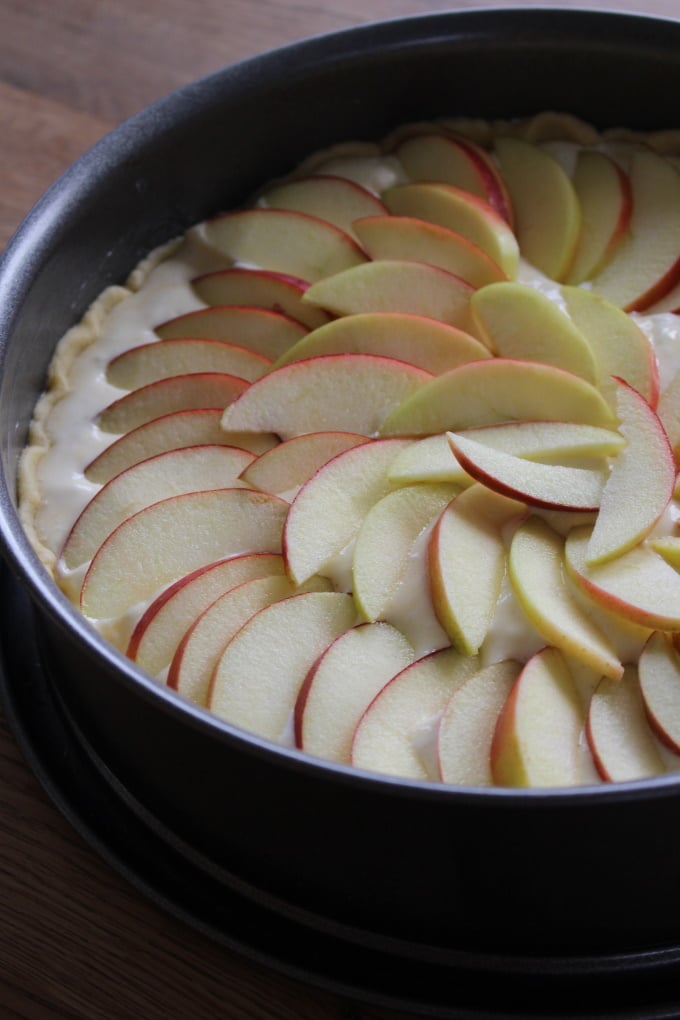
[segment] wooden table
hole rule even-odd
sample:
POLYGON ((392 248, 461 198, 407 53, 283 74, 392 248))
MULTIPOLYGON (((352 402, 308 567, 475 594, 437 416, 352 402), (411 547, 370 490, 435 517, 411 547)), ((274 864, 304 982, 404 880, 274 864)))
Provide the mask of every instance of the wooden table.
MULTIPOLYGON (((139 1017, 148 1020, 285 1020, 386 1020, 395 1013, 346 1001, 278 975, 221 948, 151 904, 105 864, 64 821, 30 773, 0 715, 0 1017, 33 1020, 122 1020, 139 1017)), ((316 4, 287 0, 0 0, 0 248, 47 185, 88 146, 127 116, 184 83, 241 58, 306 36, 379 19, 478 4, 443 0, 317 0, 316 4)), ((564 2, 561 6, 627 9, 678 17, 678 0, 602 0, 594 4, 564 2)))

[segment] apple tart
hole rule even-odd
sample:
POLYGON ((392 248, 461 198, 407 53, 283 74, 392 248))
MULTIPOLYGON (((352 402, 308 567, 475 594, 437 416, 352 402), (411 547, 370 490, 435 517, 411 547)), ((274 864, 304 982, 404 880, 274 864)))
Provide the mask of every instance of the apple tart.
POLYGON ((123 286, 109 288, 58 345, 21 464, 20 512, 33 544, 57 583, 98 631, 154 678, 236 727, 319 758, 374 772, 446 784, 551 787, 638 779, 680 769, 680 505, 677 481, 680 433, 680 137, 675 131, 643 135, 621 130, 602 133, 568 115, 546 113, 524 122, 441 121, 403 126, 380 144, 346 144, 311 156, 286 179, 271 183, 249 206, 214 216, 146 259, 123 286))

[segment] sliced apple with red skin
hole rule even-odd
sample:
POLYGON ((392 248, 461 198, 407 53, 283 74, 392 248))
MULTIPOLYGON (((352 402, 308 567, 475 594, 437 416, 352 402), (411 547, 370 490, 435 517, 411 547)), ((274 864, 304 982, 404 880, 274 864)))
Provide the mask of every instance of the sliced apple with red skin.
POLYGON ((103 485, 120 472, 147 458, 179 448, 192 446, 221 444, 247 450, 257 456, 276 445, 278 441, 274 435, 245 433, 227 433, 221 429, 222 408, 199 408, 163 415, 125 433, 108 446, 85 467, 84 474, 88 480, 103 485))
POLYGON ((86 616, 98 619, 120 616, 136 605, 155 596, 159 589, 184 575, 221 557, 249 552, 281 552, 282 533, 289 505, 276 497, 251 490, 233 489, 194 492, 155 503, 129 518, 109 536, 94 556, 83 581, 80 599, 81 609, 86 616))
POLYGON ((271 553, 251 553, 216 561, 186 575, 165 589, 154 599, 134 628, 126 651, 127 655, 153 676, 158 676, 168 667, 187 627, 187 621, 196 620, 214 600, 227 591, 254 578, 283 575, 285 570, 282 555, 271 553))
POLYGON ((592 528, 575 528, 567 537, 565 548, 567 570, 574 583, 593 601, 614 613, 644 627, 668 631, 680 631, 680 574, 649 546, 642 544, 614 559, 589 567, 587 559, 592 528))
POLYGON ((680 370, 675 375, 660 395, 657 407, 657 412, 671 444, 677 464, 680 465, 680 417, 677 413, 677 408, 680 403, 680 370))
POLYGON ((589 343, 577 327, 550 298, 533 287, 515 282, 491 284, 476 292, 471 299, 471 311, 478 333, 495 353, 504 358, 513 358, 553 365, 581 376, 591 383, 597 383, 599 375, 597 363, 589 343))
POLYGON ((375 435, 386 417, 404 400, 432 378, 431 373, 397 360, 369 355, 331 355, 295 362, 275 370, 251 385, 236 402, 227 407, 221 425, 227 431, 273 432, 285 440, 306 433, 332 430, 349 431, 368 436, 375 435))
POLYGON ((623 675, 623 667, 612 644, 575 599, 565 578, 564 539, 538 518, 532 516, 517 529, 511 543, 508 562, 509 574, 515 594, 528 620, 548 643, 599 673, 617 681, 623 675))
POLYGON ((592 696, 587 717, 587 732, 588 742, 599 774, 605 781, 623 782, 651 777, 665 773, 664 764, 647 721, 636 669, 628 665, 622 679, 616 682, 603 678, 592 696))
POLYGON ((408 666, 414 659, 413 648, 401 633, 387 623, 369 623, 348 630, 333 642, 310 669, 300 690, 295 706, 295 740, 298 747, 317 757, 345 764, 350 764, 353 735, 359 720, 372 700, 390 679, 408 666))
POLYGON ((675 754, 680 754, 680 658, 677 650, 667 635, 656 631, 649 639, 640 656, 638 664, 639 684, 647 718, 653 730, 662 742, 675 754))
POLYGON ((369 509, 391 489, 387 474, 391 461, 407 444, 408 440, 377 440, 354 448, 335 457, 325 465, 303 485, 290 507, 286 522, 283 543, 288 573, 299 585, 316 573, 326 573, 329 562, 342 553, 355 539, 369 509))
POLYGON ((574 257, 566 278, 570 284, 579 284, 597 274, 610 262, 626 235, 630 224, 633 206, 631 185, 627 174, 611 157, 597 150, 581 150, 577 157, 572 180, 581 211, 581 226, 574 257))
POLYGON ((587 341, 594 355, 598 368, 597 384, 609 399, 615 400, 615 386, 611 377, 620 378, 639 391, 652 407, 656 406, 659 393, 659 376, 657 359, 652 344, 634 320, 619 308, 597 295, 583 288, 565 286, 561 290, 570 317, 587 341))
POLYGON ((207 273, 193 279, 192 286, 198 297, 208 305, 230 305, 262 308, 283 314, 300 322, 312 330, 328 320, 328 316, 321 310, 303 304, 301 298, 308 286, 308 282, 283 273, 243 267, 233 267, 207 273))
POLYGON ((209 709, 217 716, 252 733, 274 741, 286 739, 296 701, 306 675, 313 664, 332 642, 356 623, 354 603, 350 595, 334 592, 313 592, 294 595, 261 610, 248 621, 228 644, 215 669, 210 695, 209 709))
POLYGON ((495 151, 500 163, 501 173, 509 191, 515 215, 515 232, 523 255, 531 264, 554 280, 563 280, 571 267, 580 234, 581 215, 579 202, 573 184, 561 166, 548 152, 529 142, 520 139, 507 137, 496 139, 495 151))
POLYGON ((194 338, 220 340, 238 345, 273 360, 308 333, 308 328, 298 321, 280 312, 266 309, 241 306, 216 306, 187 313, 172 319, 156 327, 155 332, 163 340, 194 338))
POLYGON ((437 778, 436 743, 436 730, 441 714, 456 689, 480 668, 476 657, 463 656, 451 648, 445 648, 417 660, 388 682, 369 705, 358 723, 352 742, 351 761, 355 767, 368 771, 417 780, 433 780, 437 778))
POLYGON ((437 616, 454 646, 463 654, 476 656, 486 636, 500 593, 506 566, 506 553, 502 530, 511 519, 526 514, 524 505, 491 492, 477 484, 457 495, 441 514, 432 532, 428 549, 428 562, 432 602, 437 616))
POLYGON ((507 279, 507 275, 487 254, 484 250, 463 236, 445 227, 414 217, 392 215, 367 217, 355 222, 355 233, 371 259, 410 259, 434 265, 464 279, 476 288, 507 279))
POLYGON ((447 431, 511 421, 564 421, 608 427, 615 423, 613 412, 598 390, 580 377, 553 366, 511 359, 493 358, 466 364, 435 378, 420 388, 385 419, 380 430, 382 435, 430 435, 447 431))
POLYGON ((348 432, 329 431, 312 433, 294 437, 280 444, 251 462, 241 474, 241 480, 250 487, 281 496, 291 500, 299 489, 317 470, 334 457, 347 450, 370 441, 368 437, 348 432))
POLYGON ((665 294, 651 305, 647 306, 644 310, 644 315, 673 314, 680 314, 680 282, 678 282, 665 294))
POLYGON ((630 170, 633 204, 629 234, 613 259, 591 282, 593 290, 626 311, 643 311, 663 298, 680 280, 680 174, 674 166, 662 156, 650 151, 633 152, 630 170))
POLYGON ((126 433, 157 418, 174 412, 202 408, 224 408, 248 389, 249 384, 244 380, 228 374, 213 372, 202 373, 198 372, 169 377, 131 391, 104 408, 96 419, 96 423, 102 431, 118 434, 126 433))
POLYGON ((147 459, 117 475, 95 494, 78 517, 70 531, 60 554, 63 562, 68 569, 73 569, 91 559, 108 535, 126 519, 151 504, 170 497, 199 490, 220 489, 245 486, 238 476, 254 459, 253 455, 232 447, 215 445, 180 448, 147 459))
POLYGON ((139 345, 128 350, 117 356, 109 362, 106 373, 107 381, 113 385, 123 389, 131 390, 167 377, 196 372, 216 372, 230 374, 249 381, 253 381, 266 373, 272 363, 270 359, 239 346, 228 342, 195 338, 184 338, 139 345))
POLYGON ((485 346, 463 330, 426 316, 394 312, 367 312, 341 317, 311 332, 278 359, 274 368, 307 358, 336 354, 370 354, 402 360, 435 374, 440 374, 469 361, 490 358, 491 354, 485 346))
POLYGON ((402 585, 419 538, 435 521, 458 492, 456 486, 445 484, 420 484, 400 488, 385 495, 368 510, 357 536, 354 550, 352 573, 354 598, 363 619, 373 622, 379 619, 390 619, 389 611, 391 602, 402 585))
POLYGON ((493 779, 497 785, 515 787, 548 787, 577 785, 582 781, 580 740, 585 720, 585 714, 571 673, 564 657, 557 648, 547 647, 532 656, 521 671, 498 718, 492 741, 490 754, 493 779))
POLYGON ((302 591, 329 591, 331 586, 326 579, 313 577, 302 589, 295 586, 287 577, 273 575, 247 580, 221 594, 188 626, 174 653, 167 676, 167 684, 195 703, 205 706, 208 702, 214 669, 226 645, 254 614, 267 606, 302 591))
POLYGON ((313 282, 364 262, 366 258, 358 245, 348 234, 324 220, 304 213, 289 210, 252 208, 228 213, 207 221, 198 228, 202 239, 221 254, 238 262, 250 263, 264 269, 285 273, 313 282))
POLYGON ((599 507, 606 480, 606 469, 584 468, 561 465, 555 465, 532 461, 493 448, 459 433, 448 432, 447 437, 452 450, 459 463, 468 474, 494 491, 510 498, 519 500, 533 506, 550 509, 595 510, 599 507))
POLYGON ((337 315, 352 315, 364 312, 396 312, 427 316, 466 330, 469 323, 469 302, 474 289, 468 282, 438 267, 415 261, 391 259, 363 263, 313 284, 305 293, 304 300, 315 304, 337 315))
POLYGON ((415 217, 442 226, 462 235, 479 247, 496 263, 510 280, 516 277, 519 265, 519 247, 513 232, 505 219, 485 201, 463 190, 450 185, 433 183, 411 183, 392 187, 383 192, 382 198, 390 213, 395 215, 415 217))
POLYGON ((493 786, 490 753, 497 719, 510 693, 521 668, 517 662, 505 661, 487 666, 465 681, 452 696, 443 713, 437 732, 437 755, 441 780, 449 785, 482 786, 493 786))
POLYGON ((626 383, 617 381, 617 412, 621 423, 619 429, 627 443, 615 459, 603 492, 598 516, 587 549, 587 565, 603 563, 630 550, 649 534, 664 512, 672 497, 676 479, 676 468, 670 444, 659 418, 640 394, 626 383))
POLYGON ((273 185, 265 191, 260 200, 266 208, 288 209, 306 213, 326 221, 354 237, 353 222, 362 217, 383 214, 386 210, 379 198, 365 188, 355 182, 339 176, 318 174, 273 185))

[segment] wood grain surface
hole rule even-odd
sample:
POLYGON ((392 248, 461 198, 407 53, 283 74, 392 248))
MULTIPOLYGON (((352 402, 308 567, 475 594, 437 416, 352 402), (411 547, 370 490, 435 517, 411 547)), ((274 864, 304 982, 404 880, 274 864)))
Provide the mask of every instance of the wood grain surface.
MULTIPOLYGON (((176 1020, 397 1020, 398 1014, 340 998, 289 979, 221 948, 150 903, 85 845, 52 805, 25 764, 4 721, 0 715, 0 1020, 176 1020)), ((0 245, 1 249, 34 201, 79 154, 121 120, 184 83, 244 57, 311 35, 375 20, 480 4, 415 0, 13 0, 0 0, 0 245)), ((625 9, 678 17, 680 0, 603 0, 596 4, 564 4, 560 6, 625 9)))

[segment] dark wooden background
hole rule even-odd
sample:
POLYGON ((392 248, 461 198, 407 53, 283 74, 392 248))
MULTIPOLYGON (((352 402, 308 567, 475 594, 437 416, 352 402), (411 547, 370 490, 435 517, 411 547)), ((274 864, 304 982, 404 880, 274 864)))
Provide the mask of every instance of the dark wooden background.
MULTIPOLYGON (((25 764, 0 713, 0 1020, 213 1020, 396 1020, 397 1014, 348 1001, 295 982, 218 947, 152 905, 107 866, 71 829, 46 797, 25 764)), ((0 0, 0 250, 36 199, 66 166, 117 123, 176 87, 236 60, 304 37, 380 19, 483 4, 421 0, 0 0)), ((564 2, 553 6, 626 9, 679 17, 680 0, 601 0, 596 4, 564 2)), ((510 6, 506 0, 493 0, 490 6, 510 6)))

